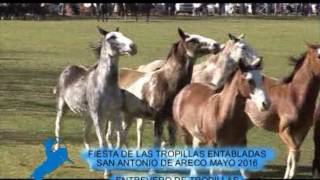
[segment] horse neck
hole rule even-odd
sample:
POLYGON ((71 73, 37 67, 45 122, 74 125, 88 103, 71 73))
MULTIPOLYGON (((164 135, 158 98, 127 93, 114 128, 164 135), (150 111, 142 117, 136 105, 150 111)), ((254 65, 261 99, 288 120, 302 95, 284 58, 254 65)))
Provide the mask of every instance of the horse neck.
POLYGON ((118 58, 119 60, 118 54, 114 53, 114 56, 111 49, 109 45, 106 45, 106 47, 102 47, 100 57, 96 70, 98 82, 99 83, 103 86, 107 86, 109 87, 113 86, 117 87, 118 85, 118 58))
POLYGON ((240 93, 241 84, 240 79, 240 71, 237 71, 233 76, 231 82, 226 84, 222 91, 219 95, 220 99, 220 113, 221 117, 231 117, 236 114, 236 110, 244 109, 245 105, 246 98, 240 93))
POLYGON ((181 80, 181 78, 185 79, 185 81, 189 81, 188 84, 191 80, 193 70, 193 66, 195 62, 196 58, 189 57, 186 52, 186 51, 183 46, 181 40, 178 45, 171 50, 172 51, 173 51, 169 57, 168 58, 163 68, 165 72, 165 77, 168 81, 175 82, 181 80))
POLYGON ((308 55, 307 55, 305 60, 304 60, 303 64, 300 68, 295 74, 292 80, 289 85, 290 89, 293 94, 294 101, 299 108, 303 107, 306 103, 310 109, 310 105, 315 107, 315 102, 317 98, 319 92, 320 86, 320 78, 315 76, 311 70, 311 63, 308 55))

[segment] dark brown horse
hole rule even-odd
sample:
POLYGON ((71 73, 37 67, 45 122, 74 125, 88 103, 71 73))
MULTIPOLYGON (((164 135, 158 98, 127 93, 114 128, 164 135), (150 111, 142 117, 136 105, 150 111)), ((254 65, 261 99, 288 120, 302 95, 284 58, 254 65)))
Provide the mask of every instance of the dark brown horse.
POLYGON ((282 82, 279 83, 274 80, 264 76, 264 87, 266 88, 267 92, 271 99, 272 105, 268 111, 264 112, 259 111, 249 99, 246 104, 246 112, 255 126, 278 133, 281 138, 288 148, 289 153, 288 155, 286 172, 284 178, 292 178, 295 174, 295 172, 299 158, 300 151, 299 150, 302 143, 309 130, 313 124, 313 116, 320 87, 320 45, 308 45, 308 50, 298 59, 292 59, 296 65, 291 75, 282 82))
POLYGON ((118 8, 118 16, 122 16, 126 21, 127 16, 130 14, 131 16, 135 16, 136 21, 138 21, 138 16, 144 14, 145 14, 147 23, 149 20, 151 9, 155 7, 151 4, 153 3, 117 3, 118 8))
POLYGON ((245 66, 243 62, 239 62, 239 67, 241 68, 228 79, 223 89, 220 93, 216 93, 212 86, 198 83, 192 83, 181 90, 179 94, 175 97, 173 107, 173 118, 175 123, 179 129, 182 129, 185 135, 185 143, 190 146, 192 143, 194 148, 198 147, 200 144, 212 146, 246 146, 246 133, 249 125, 246 120, 246 115, 244 111, 246 100, 252 98, 256 103, 257 107, 260 107, 260 103, 259 99, 265 99, 266 109, 260 109, 265 111, 270 105, 267 101, 267 96, 264 91, 258 95, 254 94, 261 90, 262 86, 261 79, 262 79, 260 61, 256 67, 245 66))
POLYGON ((315 124, 314 125, 314 142, 315 148, 314 155, 313 166, 312 171, 314 179, 315 178, 320 178, 320 102, 318 102, 317 108, 314 115, 315 124))

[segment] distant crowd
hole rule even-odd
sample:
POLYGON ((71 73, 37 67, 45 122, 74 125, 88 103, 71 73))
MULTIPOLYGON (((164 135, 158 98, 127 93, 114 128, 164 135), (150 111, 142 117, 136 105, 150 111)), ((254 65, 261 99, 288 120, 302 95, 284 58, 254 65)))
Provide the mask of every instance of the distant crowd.
POLYGON ((98 17, 104 15, 107 17, 120 17, 146 15, 148 18, 150 15, 155 16, 172 16, 185 14, 186 15, 198 16, 221 15, 280 15, 310 16, 315 15, 320 15, 320 3, 0 3, 0 19, 3 20, 19 19, 24 20, 29 19, 33 19, 37 20, 44 19, 49 16, 94 16, 98 17))

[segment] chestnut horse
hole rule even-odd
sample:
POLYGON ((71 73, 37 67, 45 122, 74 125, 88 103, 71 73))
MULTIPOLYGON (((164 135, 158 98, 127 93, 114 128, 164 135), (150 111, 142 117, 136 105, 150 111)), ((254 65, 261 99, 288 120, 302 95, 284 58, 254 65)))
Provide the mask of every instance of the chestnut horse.
POLYGON ((223 89, 220 93, 216 93, 212 86, 199 83, 192 83, 181 90, 174 100, 173 107, 173 119, 175 123, 185 134, 185 143, 190 146, 192 143, 194 148, 198 147, 200 144, 212 146, 246 146, 246 133, 248 124, 245 117, 246 115, 244 111, 246 100, 251 98, 255 103, 256 106, 262 111, 267 110, 270 105, 268 99, 267 95, 263 89, 262 85, 261 66, 261 61, 254 66, 247 66, 240 60, 239 65, 240 69, 230 77, 223 89), (263 106, 260 104, 266 104, 263 106))
POLYGON ((281 83, 277 83, 273 80, 267 77, 264 78, 264 85, 270 98, 272 103, 271 107, 268 111, 264 112, 259 111, 251 101, 247 101, 245 111, 254 125, 261 128, 278 133, 282 140, 287 146, 289 152, 287 162, 287 166, 284 178, 293 178, 299 158, 300 151, 299 150, 302 143, 309 130, 313 124, 313 116, 320 87, 320 45, 308 45, 308 50, 298 59, 292 59, 295 63, 295 68, 291 75, 282 82, 281 83))
POLYGON ((314 157, 312 171, 314 179, 315 178, 320 178, 320 102, 318 102, 317 108, 314 115, 314 122, 315 120, 314 129, 314 144, 315 146, 314 157))

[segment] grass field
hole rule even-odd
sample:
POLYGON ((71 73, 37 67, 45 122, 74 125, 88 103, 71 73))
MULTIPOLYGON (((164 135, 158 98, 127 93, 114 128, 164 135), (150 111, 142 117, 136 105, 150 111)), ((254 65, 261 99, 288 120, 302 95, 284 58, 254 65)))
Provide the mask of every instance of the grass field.
MULTIPOLYGON (((59 73, 66 65, 75 64, 89 65, 95 63, 95 58, 89 47, 89 43, 95 42, 99 36, 96 30, 96 24, 113 31, 118 25, 121 31, 138 44, 138 55, 131 57, 122 57, 120 61, 121 67, 136 67, 156 59, 165 58, 172 43, 178 40, 177 29, 178 25, 187 32, 200 34, 211 37, 220 42, 226 42, 228 31, 236 34, 247 33, 246 39, 264 58, 264 73, 270 76, 282 78, 293 69, 287 64, 287 56, 296 56, 305 51, 305 41, 320 43, 320 24, 318 19, 312 18, 285 19, 234 18, 208 18, 196 20, 160 20, 149 22, 133 22, 111 21, 107 23, 99 23, 94 20, 48 21, 37 22, 31 21, 0 21, 0 172, 0 178, 25 178, 29 176, 34 168, 44 159, 42 140, 54 134, 55 106, 55 98, 52 91, 59 73)), ((85 163, 79 159, 79 151, 83 148, 82 139, 82 120, 69 112, 64 118, 62 135, 68 147, 70 158, 75 161, 75 165, 66 164, 47 177, 52 178, 101 178, 103 174, 89 171, 85 163)), ((257 175, 264 177, 279 178, 283 177, 287 153, 286 148, 278 136, 264 130, 252 129, 249 133, 249 144, 253 146, 269 146, 275 149, 277 153, 277 157, 266 170, 257 175)), ((297 177, 311 178, 311 165, 313 154, 312 134, 310 131, 302 147, 302 153, 297 177)), ((150 146, 152 138, 151 126, 149 122, 145 127, 144 138, 145 146, 150 146)), ((134 127, 130 133, 130 145, 134 146, 136 137, 134 127)), ((97 139, 92 133, 92 140, 97 139)))

